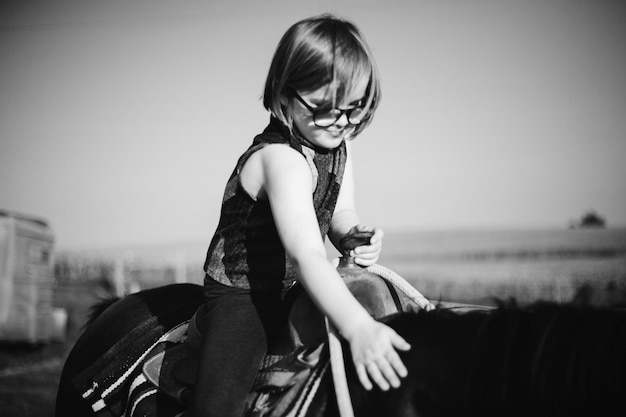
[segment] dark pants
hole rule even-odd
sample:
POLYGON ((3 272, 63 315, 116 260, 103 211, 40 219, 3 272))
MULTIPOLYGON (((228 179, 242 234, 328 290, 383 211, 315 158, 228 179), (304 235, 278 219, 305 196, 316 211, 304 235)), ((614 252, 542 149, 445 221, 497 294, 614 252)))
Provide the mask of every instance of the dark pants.
POLYGON ((198 311, 197 324, 203 335, 199 373, 190 410, 193 416, 238 417, 242 415, 246 397, 252 387, 259 365, 267 350, 268 344, 285 325, 289 309, 281 291, 259 293, 223 285, 214 281, 205 280, 205 302, 198 311))

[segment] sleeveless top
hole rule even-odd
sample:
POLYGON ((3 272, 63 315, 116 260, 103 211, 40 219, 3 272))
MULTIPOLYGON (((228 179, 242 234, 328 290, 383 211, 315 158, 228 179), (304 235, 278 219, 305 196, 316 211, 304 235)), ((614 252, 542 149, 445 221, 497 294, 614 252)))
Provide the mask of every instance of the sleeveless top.
POLYGON ((335 149, 327 150, 307 146, 291 134, 286 126, 273 116, 270 123, 263 132, 255 137, 252 144, 239 159, 227 183, 223 198, 219 223, 209 247, 204 267, 206 274, 205 280, 212 279, 225 285, 257 291, 279 290, 291 287, 296 281, 295 268, 287 257, 275 225, 268 199, 254 200, 241 185, 240 176, 241 169, 251 154, 269 144, 284 144, 298 151, 306 160, 311 169, 314 184, 313 201, 322 239, 326 238, 334 211, 343 177, 347 154, 345 142, 335 149))

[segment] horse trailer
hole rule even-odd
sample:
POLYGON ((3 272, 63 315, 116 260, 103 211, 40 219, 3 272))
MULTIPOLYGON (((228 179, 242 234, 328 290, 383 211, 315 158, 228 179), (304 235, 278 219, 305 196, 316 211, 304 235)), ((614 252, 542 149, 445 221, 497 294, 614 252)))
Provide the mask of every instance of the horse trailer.
POLYGON ((53 256, 54 242, 54 234, 47 222, 37 218, 7 211, 0 211, 0 342, 32 343, 44 343, 54 340, 63 339, 65 328, 65 311, 53 308, 54 264, 53 256))

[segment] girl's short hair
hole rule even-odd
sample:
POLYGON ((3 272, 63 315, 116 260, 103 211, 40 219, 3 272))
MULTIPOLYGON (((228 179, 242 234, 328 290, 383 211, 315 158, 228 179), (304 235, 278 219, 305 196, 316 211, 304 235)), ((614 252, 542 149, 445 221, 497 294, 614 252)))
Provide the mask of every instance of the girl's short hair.
POLYGON ((365 100, 366 114, 351 136, 354 137, 370 123, 381 97, 379 75, 372 53, 363 36, 354 24, 330 15, 323 15, 302 20, 290 27, 279 42, 270 67, 264 90, 263 101, 264 107, 293 131, 293 120, 283 100, 294 96, 292 90, 309 92, 330 84, 334 88, 333 97, 333 104, 342 102, 352 91, 364 77, 369 77, 365 100))

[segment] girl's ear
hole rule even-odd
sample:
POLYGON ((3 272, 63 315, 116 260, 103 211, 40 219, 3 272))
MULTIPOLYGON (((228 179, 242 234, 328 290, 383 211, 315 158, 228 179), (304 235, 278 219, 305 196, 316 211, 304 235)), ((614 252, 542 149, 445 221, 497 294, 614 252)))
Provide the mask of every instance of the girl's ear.
POLYGON ((289 118, 290 110, 291 112, 290 100, 287 96, 283 95, 281 95, 279 99, 281 110, 284 116, 289 118))

